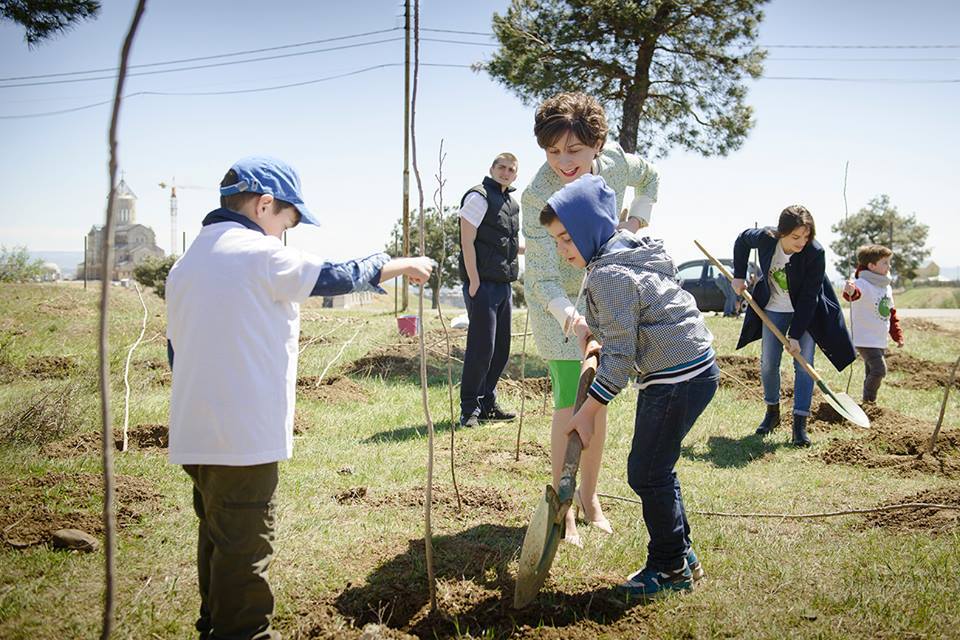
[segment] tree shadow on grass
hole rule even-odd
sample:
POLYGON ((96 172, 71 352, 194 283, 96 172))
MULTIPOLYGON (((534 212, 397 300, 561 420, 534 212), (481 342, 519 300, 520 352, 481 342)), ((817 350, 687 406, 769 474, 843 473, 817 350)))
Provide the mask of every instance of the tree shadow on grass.
POLYGON ((507 569, 522 543, 525 528, 488 524, 480 524, 456 534, 435 537, 433 543, 436 578, 440 584, 437 612, 424 615, 423 610, 429 603, 423 539, 410 540, 406 551, 382 563, 369 575, 362 586, 349 586, 335 598, 334 606, 341 614, 353 620, 357 627, 370 623, 378 623, 422 637, 436 638, 483 637, 506 638, 523 625, 565 627, 587 620, 604 625, 620 618, 640 602, 625 602, 616 596, 612 587, 602 587, 571 594, 544 589, 532 604, 521 610, 512 609, 515 580, 507 569))
MULTIPOLYGON (((425 424, 397 428, 379 432, 371 435, 361 441, 362 444, 375 444, 387 441, 399 442, 414 439, 426 438, 427 434, 427 428, 425 424)), ((440 421, 434 421, 434 433, 438 434, 451 431, 452 423, 448 420, 442 420, 440 421)), ((458 429, 463 428, 457 425, 458 429)))
POLYGON ((785 442, 775 442, 757 435, 752 434, 741 439, 735 439, 722 436, 712 436, 707 440, 707 452, 695 451, 692 445, 682 447, 681 455, 689 460, 710 462, 715 466, 721 468, 742 468, 753 462, 786 446, 785 442))

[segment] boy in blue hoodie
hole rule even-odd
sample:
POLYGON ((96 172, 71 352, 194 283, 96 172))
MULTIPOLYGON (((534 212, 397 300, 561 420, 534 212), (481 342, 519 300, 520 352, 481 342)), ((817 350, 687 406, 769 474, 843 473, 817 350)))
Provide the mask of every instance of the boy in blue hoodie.
POLYGON ((711 344, 713 339, 691 295, 676 284, 676 268, 660 241, 618 230, 615 194, 599 176, 584 175, 553 194, 540 215, 540 221, 556 242, 559 254, 572 265, 586 270, 582 292, 586 301, 586 326, 574 327, 584 353, 599 351, 599 366, 587 400, 568 425, 567 433, 577 431, 586 449, 593 434, 594 416, 637 376, 639 385, 634 435, 627 465, 629 484, 642 501, 642 513, 649 536, 648 557, 643 568, 630 575, 618 589, 630 596, 647 598, 671 591, 690 590, 704 572, 691 545, 690 530, 675 469, 683 439, 713 397, 718 385, 719 371, 711 344))

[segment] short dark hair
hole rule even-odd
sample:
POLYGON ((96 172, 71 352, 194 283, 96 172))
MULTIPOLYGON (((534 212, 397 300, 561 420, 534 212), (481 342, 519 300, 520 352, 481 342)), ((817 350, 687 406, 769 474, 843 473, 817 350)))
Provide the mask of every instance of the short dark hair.
POLYGON ((558 220, 559 218, 555 210, 550 204, 546 204, 541 211, 539 215, 539 221, 542 226, 549 226, 554 220, 558 220))
MULTIPOLYGON (((239 212, 249 201, 257 199, 263 194, 247 191, 225 196, 221 194, 220 201, 220 207, 239 212)), ((287 201, 276 198, 274 198, 274 210, 278 213, 286 208, 294 208, 296 212, 295 224, 299 223, 301 218, 300 213, 293 204, 287 201)), ((239 182, 239 175, 231 168, 225 175, 220 184, 220 188, 233 185, 239 182)))
POLYGON ((606 140, 609 129, 603 107, 593 96, 580 92, 563 92, 555 95, 545 100, 538 108, 535 115, 534 133, 539 146, 545 149, 553 144, 566 133, 571 132, 582 142, 591 147, 606 140))
POLYGON ((875 244, 860 246, 857 250, 857 257, 858 267, 862 269, 867 268, 869 264, 875 263, 882 259, 893 255, 893 251, 886 246, 875 244))
POLYGON ((776 232, 776 238, 782 238, 790 234, 797 228, 803 226, 808 228, 809 232, 808 242, 813 242, 816 232, 814 219, 808 210, 803 205, 791 205, 784 209, 780 215, 776 232))

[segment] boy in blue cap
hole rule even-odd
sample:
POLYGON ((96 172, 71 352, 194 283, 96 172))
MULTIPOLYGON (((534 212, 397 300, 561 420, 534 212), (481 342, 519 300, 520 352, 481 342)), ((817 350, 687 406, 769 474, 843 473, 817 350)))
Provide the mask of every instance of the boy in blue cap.
POLYGON ((309 297, 369 290, 381 291, 378 283, 404 274, 418 284, 428 280, 433 262, 426 257, 391 259, 383 252, 339 265, 282 244, 282 233, 302 221, 316 225, 316 217, 305 207, 298 173, 286 163, 270 157, 246 157, 234 164, 221 183, 221 206, 206 216, 199 236, 171 269, 166 283, 168 353, 173 371, 170 417, 169 461, 181 465, 193 481, 193 505, 199 520, 197 556, 201 605, 196 627, 201 638, 276 639, 280 635, 270 627, 275 602, 266 576, 273 552, 278 461, 291 457, 299 333, 299 304, 309 297))
POLYGON ((597 413, 637 375, 639 387, 634 435, 628 459, 628 483, 641 499, 644 522, 649 533, 648 556, 645 567, 629 576, 619 589, 629 596, 647 598, 669 591, 690 590, 704 572, 691 546, 690 531, 675 470, 682 440, 714 396, 720 378, 710 334, 692 296, 675 282, 676 267, 660 241, 617 230, 616 194, 596 175, 583 175, 552 195, 540 215, 540 222, 555 240, 560 256, 570 264, 586 270, 582 291, 586 304, 586 327, 575 329, 584 353, 599 351, 599 365, 586 402, 573 417, 566 432, 577 431, 585 447, 589 447, 597 413))

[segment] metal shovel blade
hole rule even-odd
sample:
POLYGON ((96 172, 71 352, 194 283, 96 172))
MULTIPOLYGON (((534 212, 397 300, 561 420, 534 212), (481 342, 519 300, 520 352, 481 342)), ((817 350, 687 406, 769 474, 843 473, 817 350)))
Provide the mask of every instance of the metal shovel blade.
POLYGON ((543 496, 538 503, 526 531, 521 550, 513 604, 514 608, 521 608, 533 601, 546 580, 562 534, 558 516, 560 503, 556 492, 551 485, 547 485, 543 496))
MULTIPOLYGON (((532 602, 543 585, 552 565, 560 541, 564 534, 565 515, 572 504, 582 445, 579 435, 575 431, 568 439, 558 493, 551 485, 547 485, 542 499, 538 504, 525 535, 520 555, 513 606, 519 609, 532 602)), ((574 406, 576 412, 587 398, 587 392, 594 378, 598 364, 597 354, 591 354, 582 365, 577 400, 574 406)))
POLYGON ((857 426, 868 429, 870 428, 870 422, 868 417, 857 403, 847 393, 838 393, 834 392, 820 379, 818 386, 830 405, 843 417, 857 426))

